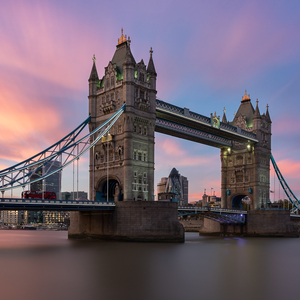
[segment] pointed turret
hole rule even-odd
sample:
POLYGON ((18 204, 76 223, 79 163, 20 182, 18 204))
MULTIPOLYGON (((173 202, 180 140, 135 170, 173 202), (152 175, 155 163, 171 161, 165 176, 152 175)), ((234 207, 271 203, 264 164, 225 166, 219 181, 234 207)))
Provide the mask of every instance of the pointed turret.
POLYGON ((254 113, 253 118, 261 118, 260 112, 258 106, 258 102, 259 102, 257 98, 256 103, 256 108, 254 113))
POLYGON ((149 53, 150 53, 150 56, 147 68, 147 72, 148 78, 150 85, 153 90, 156 90, 156 82, 157 74, 155 69, 153 59, 152 57, 153 51, 151 46, 149 53))
POLYGON ((90 82, 91 81, 95 81, 99 80, 99 79, 95 63, 96 59, 94 54, 93 56, 93 64, 89 79, 88 81, 90 82))
POLYGON ((149 53, 150 51, 150 57, 147 68, 147 73, 152 75, 157 76, 156 70, 155 69, 153 59, 152 57, 153 51, 151 46, 149 53))
POLYGON ((261 127, 261 123, 262 115, 261 117, 260 112, 258 106, 258 102, 259 102, 257 98, 256 102, 256 106, 253 117, 253 129, 256 134, 258 132, 255 132, 255 131, 260 129, 261 127))
POLYGON ((272 123, 269 113, 268 108, 269 107, 267 103, 266 110, 266 120, 267 122, 272 123))
POLYGON ((223 116, 222 121, 223 123, 227 123, 227 120, 225 112, 226 111, 224 106, 223 112, 223 116))
POLYGON ((247 90, 245 90, 245 94, 242 98, 242 100, 239 108, 237 112, 234 117, 233 121, 229 124, 240 127, 243 129, 250 128, 253 126, 253 121, 254 109, 251 102, 250 95, 247 95, 247 90))
MULTIPOLYGON (((96 114, 96 102, 97 102, 96 98, 97 90, 97 86, 99 82, 99 79, 95 63, 96 59, 94 54, 92 60, 93 60, 93 64, 89 79, 88 82, 89 80, 89 115, 93 118, 95 118, 96 114)), ((94 128, 93 120, 89 123, 90 128, 94 128)))

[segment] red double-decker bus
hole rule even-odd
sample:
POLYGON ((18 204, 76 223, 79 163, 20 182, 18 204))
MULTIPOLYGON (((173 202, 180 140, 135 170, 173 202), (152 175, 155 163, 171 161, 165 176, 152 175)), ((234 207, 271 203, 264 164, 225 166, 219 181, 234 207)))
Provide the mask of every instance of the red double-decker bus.
POLYGON ((43 191, 45 192, 39 191, 24 191, 23 193, 22 191, 21 197, 27 199, 56 199, 56 195, 55 192, 43 191))

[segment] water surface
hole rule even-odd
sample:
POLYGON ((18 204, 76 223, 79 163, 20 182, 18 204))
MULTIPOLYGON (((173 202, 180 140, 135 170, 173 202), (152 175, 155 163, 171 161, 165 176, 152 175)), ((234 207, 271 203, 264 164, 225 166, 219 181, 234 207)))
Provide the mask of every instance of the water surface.
POLYGON ((221 238, 199 237, 197 233, 186 233, 186 242, 182 244, 156 243, 133 243, 106 241, 91 242, 67 240, 67 232, 46 231, 2 230, 0 234, 0 291, 1 299, 35 299, 126 299, 140 299, 151 300, 170 299, 174 300, 191 299, 299 299, 300 258, 300 239, 294 238, 221 238))

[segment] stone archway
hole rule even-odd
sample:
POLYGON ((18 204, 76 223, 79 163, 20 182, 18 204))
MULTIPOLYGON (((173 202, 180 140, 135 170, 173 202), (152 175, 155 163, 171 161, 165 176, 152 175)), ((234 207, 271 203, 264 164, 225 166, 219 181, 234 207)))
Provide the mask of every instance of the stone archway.
POLYGON ((119 180, 115 178, 110 178, 107 182, 107 178, 102 178, 104 179, 100 180, 97 186, 96 191, 96 201, 104 202, 108 202, 106 201, 112 202, 116 200, 121 201, 123 200, 123 195, 122 188, 121 188, 119 180), (108 196, 107 194, 108 191, 108 196))
POLYGON ((242 201, 248 198, 249 200, 249 207, 252 202, 252 199, 248 196, 250 195, 244 194, 238 194, 233 196, 231 201, 232 205, 232 209, 246 209, 248 207, 246 204, 246 207, 242 201))

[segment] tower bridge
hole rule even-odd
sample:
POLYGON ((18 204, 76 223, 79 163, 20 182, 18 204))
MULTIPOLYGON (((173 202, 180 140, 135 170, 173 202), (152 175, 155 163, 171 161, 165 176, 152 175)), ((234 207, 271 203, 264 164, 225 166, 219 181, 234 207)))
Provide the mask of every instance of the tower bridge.
MULTIPOLYGON (((94 205, 84 203, 80 204, 64 203, 78 212, 72 212, 71 226, 69 232, 70 236, 92 236, 113 237, 137 240, 158 240, 183 241, 183 230, 177 219, 178 211, 175 203, 158 203, 153 201, 154 187, 154 131, 219 148, 221 163, 221 208, 229 213, 240 207, 241 200, 246 196, 250 198, 250 208, 254 211, 267 206, 270 190, 271 128, 272 123, 267 106, 265 113, 261 114, 256 100, 255 110, 247 91, 242 98, 239 108, 232 121, 228 121, 224 110, 222 120, 215 113, 208 117, 157 99, 156 83, 157 75, 154 64, 152 47, 147 66, 143 59, 137 63, 131 51, 131 41, 122 33, 112 59, 105 68, 103 77, 99 77, 94 56, 89 81, 89 118, 76 129, 57 143, 29 159, 10 168, 0 171, 0 190, 4 199, 4 192, 9 189, 26 185, 51 175, 52 171, 47 172, 47 166, 54 161, 60 161, 61 165, 57 172, 77 160, 82 155, 89 150, 89 197, 94 205), (78 136, 87 123, 89 127, 89 134, 82 138, 78 136), (101 203, 115 202, 109 210, 101 203), (38 180, 35 176, 42 167, 44 171, 38 180)), ((5 198, 0 207, 22 207, 20 201, 5 198)), ((205 214, 211 219, 219 219, 210 211, 205 214)), ((42 205, 51 208, 51 203, 42 202, 35 206, 42 205)), ((219 218, 225 220, 224 214, 220 213, 219 218)), ((56 208, 63 203, 55 203, 56 208)))

